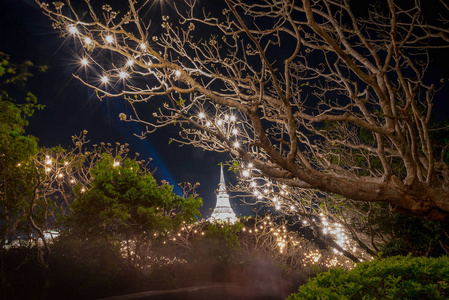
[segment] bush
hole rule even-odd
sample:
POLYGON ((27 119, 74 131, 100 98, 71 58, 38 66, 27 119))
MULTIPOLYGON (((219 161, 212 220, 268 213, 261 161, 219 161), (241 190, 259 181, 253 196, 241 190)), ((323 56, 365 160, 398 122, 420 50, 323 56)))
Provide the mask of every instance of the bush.
POLYGON ((445 256, 438 258, 432 258, 404 256, 396 256, 392 257, 358 264, 357 267, 349 271, 338 268, 329 270, 328 272, 320 274, 307 284, 300 287, 298 293, 291 295, 288 299, 449 299, 449 258, 445 256))

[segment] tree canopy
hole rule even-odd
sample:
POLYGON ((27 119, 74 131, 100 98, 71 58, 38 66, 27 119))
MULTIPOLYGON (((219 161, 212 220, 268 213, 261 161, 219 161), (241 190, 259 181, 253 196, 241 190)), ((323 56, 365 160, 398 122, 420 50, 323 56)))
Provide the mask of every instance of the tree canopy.
POLYGON ((231 152, 248 190, 255 190, 250 184, 259 177, 257 191, 269 190, 262 198, 271 203, 289 203, 293 210, 301 199, 296 199, 285 189, 315 189, 357 201, 389 203, 392 210, 440 220, 449 220, 448 166, 444 160, 447 151, 432 142, 430 127, 434 102, 443 83, 429 76, 430 48, 447 48, 447 27, 443 24, 449 8, 444 1, 432 1, 433 9, 441 14, 441 19, 425 13, 421 1, 406 2, 390 0, 371 5, 357 5, 347 0, 266 0, 258 2, 227 0, 212 8, 197 0, 190 0, 174 6, 174 12, 160 19, 148 18, 146 12, 155 9, 150 1, 130 1, 116 10, 106 3, 102 5, 54 2, 54 7, 37 1, 64 36, 73 37, 75 43, 80 46, 80 62, 88 75, 74 75, 80 80, 97 91, 100 97, 123 97, 134 109, 129 115, 122 113, 119 119, 144 123, 149 133, 162 126, 173 124, 180 125, 180 137, 172 137, 182 143, 213 151, 231 152), (104 51, 111 53, 112 60, 104 59, 104 51), (148 103, 152 103, 153 115, 148 115, 148 103))

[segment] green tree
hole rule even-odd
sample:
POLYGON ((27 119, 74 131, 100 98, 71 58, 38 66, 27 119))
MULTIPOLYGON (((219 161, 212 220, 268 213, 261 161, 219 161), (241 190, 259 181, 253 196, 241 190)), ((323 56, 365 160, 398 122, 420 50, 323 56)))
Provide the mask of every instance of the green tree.
POLYGON ((180 227, 184 223, 194 222, 196 216, 200 216, 198 209, 202 204, 201 198, 190 197, 186 199, 175 194, 172 186, 164 182, 160 186, 151 174, 136 161, 128 158, 123 160, 120 156, 114 157, 108 154, 104 154, 103 159, 92 169, 91 174, 93 178, 90 189, 83 194, 81 190, 71 206, 73 212, 68 216, 66 225, 71 229, 70 233, 82 238, 105 240, 112 245, 120 244, 126 253, 130 266, 143 266, 145 261, 148 257, 155 242, 164 238, 173 230, 180 227))
POLYGON ((30 162, 33 155, 37 153, 38 147, 36 137, 25 134, 25 128, 28 124, 28 118, 32 116, 35 110, 43 108, 43 105, 38 105, 36 96, 30 92, 19 96, 23 97, 22 104, 18 104, 14 98, 10 96, 10 92, 17 93, 13 88, 19 84, 23 84, 31 75, 26 68, 32 66, 31 62, 26 62, 20 65, 11 63, 8 56, 4 53, 0 52, 0 159, 0 218, 3 222, 0 224, 1 240, 0 247, 3 247, 9 236, 19 225, 23 219, 23 215, 19 218, 24 207, 23 199, 27 198, 32 193, 33 173, 30 162))

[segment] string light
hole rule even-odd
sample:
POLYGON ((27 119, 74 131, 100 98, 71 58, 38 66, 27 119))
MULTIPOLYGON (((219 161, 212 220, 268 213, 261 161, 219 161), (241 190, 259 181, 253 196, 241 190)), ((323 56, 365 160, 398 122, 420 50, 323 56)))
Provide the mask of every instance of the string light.
POLYGON ((242 173, 243 176, 245 177, 249 177, 250 175, 249 171, 248 170, 244 170, 242 173))
POLYGON ((140 46, 141 49, 144 50, 146 49, 146 44, 145 43, 141 43, 140 46))
POLYGON ((81 64, 84 66, 88 65, 88 60, 86 58, 82 58, 84 59, 81 59, 81 64))
POLYGON ((110 44, 114 42, 114 39, 112 35, 108 35, 105 37, 105 41, 110 44))
POLYGON ((88 37, 87 36, 84 40, 84 41, 86 45, 90 45, 92 43, 92 39, 88 37))
POLYGON ((200 112, 198 116, 201 120, 202 119, 205 118, 205 114, 202 112, 200 112))
POLYGON ((109 78, 105 75, 101 77, 101 81, 105 84, 109 82, 109 78))
POLYGON ((78 34, 79 32, 75 25, 69 25, 68 28, 69 33, 73 35, 78 34))
POLYGON ((235 149, 236 148, 239 148, 240 146, 240 144, 237 140, 234 144, 235 149))
POLYGON ((238 134, 238 130, 234 128, 232 131, 233 134, 236 135, 238 134))
POLYGON ((175 72, 175 76, 178 77, 181 75, 181 71, 180 70, 176 70, 175 72))
POLYGON ((124 78, 128 77, 129 74, 126 72, 122 70, 122 71, 119 72, 119 77, 122 79, 126 79, 124 78))
POLYGON ((134 62, 132 59, 129 59, 126 64, 126 65, 130 67, 131 66, 135 63, 134 62))
POLYGON ((232 115, 230 118, 230 119, 232 122, 236 121, 236 117, 232 115))

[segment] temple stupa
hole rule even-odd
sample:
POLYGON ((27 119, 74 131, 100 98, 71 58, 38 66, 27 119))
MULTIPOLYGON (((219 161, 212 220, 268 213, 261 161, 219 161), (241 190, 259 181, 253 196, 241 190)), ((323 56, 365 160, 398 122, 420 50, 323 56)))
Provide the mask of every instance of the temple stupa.
POLYGON ((221 166, 221 171, 219 187, 216 205, 208 221, 224 221, 234 223, 237 219, 236 215, 230 205, 229 196, 226 192, 226 188, 223 169, 223 166, 221 166))

